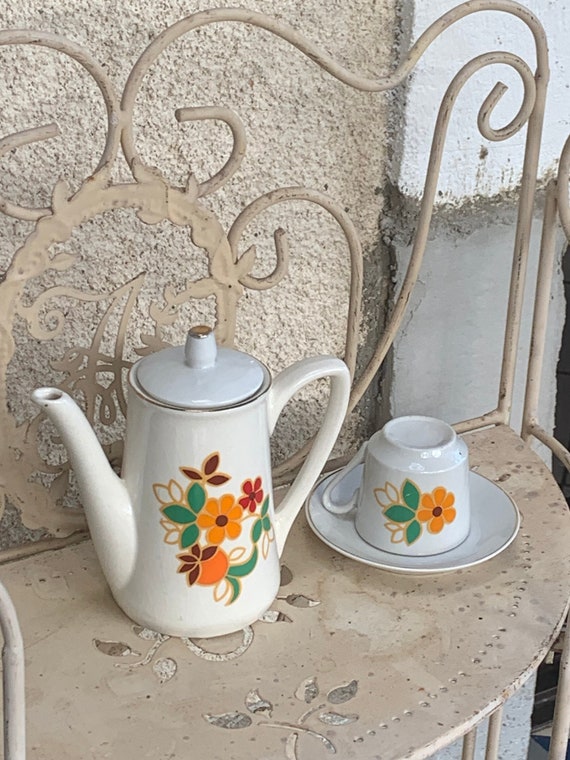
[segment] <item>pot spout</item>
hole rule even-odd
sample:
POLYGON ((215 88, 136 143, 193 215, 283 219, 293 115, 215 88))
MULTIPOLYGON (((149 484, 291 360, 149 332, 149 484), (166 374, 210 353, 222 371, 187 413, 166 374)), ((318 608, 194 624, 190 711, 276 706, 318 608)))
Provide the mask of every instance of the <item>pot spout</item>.
POLYGON ((57 388, 46 387, 35 390, 32 395, 33 401, 42 408, 55 425, 68 452, 71 464, 77 478, 82 503, 85 509, 88 524, 94 547, 106 578, 113 592, 125 586, 134 568, 136 549, 136 535, 133 511, 128 493, 123 480, 115 474, 108 461, 91 426, 78 406, 68 394, 57 388))

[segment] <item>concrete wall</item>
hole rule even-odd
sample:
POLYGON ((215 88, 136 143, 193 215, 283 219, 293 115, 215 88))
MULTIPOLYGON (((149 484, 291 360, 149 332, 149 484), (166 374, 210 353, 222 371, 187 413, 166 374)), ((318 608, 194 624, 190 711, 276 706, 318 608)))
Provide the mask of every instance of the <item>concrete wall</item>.
MULTIPOLYGON (((390 385, 383 394, 385 414, 423 413, 441 417, 451 422, 482 414, 496 407, 516 215, 516 189, 520 183, 526 129, 503 143, 489 143, 477 130, 477 113, 488 93, 499 79, 510 87, 490 121, 494 128, 508 123, 520 106, 523 91, 518 75, 503 64, 479 72, 465 87, 456 104, 450 124, 437 194, 436 207, 423 267, 403 326, 393 348, 390 385)), ((464 63, 483 53, 496 49, 514 52, 534 67, 535 59, 532 36, 522 22, 506 14, 488 12, 462 20, 434 42, 417 67, 406 94, 400 151, 388 168, 390 179, 390 209, 384 220, 384 235, 394 261, 396 289, 400 283, 410 254, 437 110, 448 85, 464 63)), ((538 15, 546 29, 550 48, 552 70, 539 172, 542 182, 552 173, 569 129, 570 110, 566 107, 570 53, 566 43, 570 18, 568 3, 531 0, 525 4, 538 15)), ((561 276, 554 281, 541 404, 541 421, 546 429, 553 429, 555 398, 555 371, 565 310, 561 276)), ((526 760, 534 687, 533 678, 506 706, 500 756, 509 760, 526 760)), ((513 426, 520 423, 540 229, 540 208, 534 220, 513 410, 513 426)), ((413 39, 456 3, 445 0, 405 4, 405 16, 413 39)), ((438 754, 438 760, 455 760, 462 755, 459 743, 438 754)), ((476 758, 484 757, 486 728, 479 730, 476 758)))
MULTIPOLYGON (((422 411, 454 421, 486 412, 496 406, 499 372, 516 214, 517 188, 521 175, 526 128, 505 142, 494 143, 482 138, 477 127, 477 112, 496 81, 502 81, 510 88, 494 112, 491 124, 496 128, 507 124, 520 107, 523 92, 520 78, 509 66, 491 66, 477 73, 464 88, 455 105, 448 132, 436 199, 437 205, 419 285, 413 296, 405 325, 396 342, 393 360, 393 380, 390 390, 390 414, 422 411)), ((478 55, 495 49, 516 53, 533 69, 535 64, 534 40, 526 25, 512 15, 485 11, 460 20, 433 43, 418 65, 407 92, 402 151, 389 168, 393 191, 393 212, 384 223, 393 251, 399 279, 403 274, 414 231, 437 111, 445 90, 460 67, 478 55)), ((525 3, 542 21, 549 43, 552 73, 548 97, 539 173, 542 182, 552 173, 570 127, 570 111, 566 107, 570 53, 565 42, 570 22, 567 3, 535 1, 525 3)), ((544 426, 552 427, 555 389, 554 374, 565 308, 560 279, 555 284, 543 399, 544 426)), ((442 14, 457 4, 446 0, 407 5, 408 22, 414 39, 442 14)), ((527 343, 532 308, 533 282, 540 231, 540 209, 535 218, 522 343, 527 343)), ((521 349, 514 409, 515 424, 520 419, 526 351, 521 349)))
MULTIPOLYGON (((346 207, 360 230, 366 256, 366 320, 362 337, 364 355, 381 329, 386 299, 386 273, 392 264, 397 285, 409 251, 437 106, 446 86, 463 61, 495 47, 512 50, 532 62, 530 36, 521 23, 500 14, 477 15, 440 38, 419 65, 410 84, 393 99, 351 92, 263 33, 249 28, 225 29, 214 38, 209 30, 173 46, 152 73, 142 92, 137 128, 141 155, 178 182, 184 182, 190 164, 200 179, 219 166, 228 145, 226 129, 218 125, 180 127, 173 119, 174 107, 217 103, 236 108, 246 123, 251 144, 243 170, 212 203, 227 227, 244 204, 278 185, 302 184, 324 190, 346 207), (382 216, 384 247, 379 247, 378 218, 382 216), (391 155, 386 156, 386 133, 391 137, 391 155), (383 189, 391 202, 383 208, 383 189)), ((438 199, 442 206, 436 215, 424 270, 393 354, 392 371, 380 397, 384 415, 424 411, 453 421, 494 407, 498 359, 515 210, 507 194, 520 180, 523 134, 501 145, 489 145, 476 133, 476 113, 498 72, 482 72, 463 94, 451 125, 438 199)), ((271 231, 282 224, 292 233, 292 279, 267 294, 253 293, 246 302, 238 324, 237 343, 278 370, 303 354, 341 351, 347 307, 347 254, 336 228, 319 212, 302 210, 295 216, 281 209, 252 231, 262 256, 261 271, 269 270, 272 260, 271 231)), ((104 113, 95 87, 76 65, 50 52, 1 50, 2 134, 57 120, 63 137, 21 150, 1 161, 0 192, 17 201, 45 205, 57 178, 64 175, 76 189, 94 167, 104 139, 104 113)), ((0 1, 3 27, 51 30, 85 45, 105 66, 120 90, 136 57, 157 33, 191 11, 224 4, 210 0, 143 2, 32 0, 22 4, 0 1)), ((404 3, 396 15, 393 0, 249 1, 243 4, 288 20, 354 70, 377 74, 390 70, 395 51, 456 2, 404 3)), ((147 228, 124 212, 89 222, 70 244, 81 259, 80 281, 95 289, 115 287, 144 268, 157 273, 145 303, 160 296, 159 277, 181 284, 180 260, 190 246, 179 230, 147 228)), ((569 126, 565 105, 570 54, 566 45, 570 15, 561 0, 530 0, 548 29, 554 66, 540 174, 550 171, 569 126)), ((32 386, 50 380, 49 350, 43 355, 19 326, 19 357, 10 368, 14 414, 23 421, 29 412, 27 396, 32 386)), ((293 405, 276 437, 280 456, 289 451, 318 424, 317 394, 310 405, 293 405)), ((509 760, 523 757, 532 687, 521 696, 507 741, 509 760)), ((31 226, 2 218, 0 222, 0 271, 8 264, 16 241, 23 241, 31 226)), ((375 409, 368 404, 350 421, 339 448, 349 451, 373 424, 375 409)), ((495 116, 506 121, 518 106, 521 88, 516 75, 501 66, 500 77, 512 87, 495 116)), ((9 509, 0 530, 12 543, 31 536, 9 509)), ((189 309, 188 321, 212 318, 210 304, 189 309)), ((553 379, 557 340, 556 329, 550 342, 546 374, 553 379)), ((559 289, 554 295, 554 324, 560 323, 563 306, 559 289)), ((145 315, 137 316, 129 332, 132 337, 146 328, 145 315)), ((553 409, 553 381, 544 397, 547 417, 553 409)), ((182 325, 171 334, 172 341, 182 340, 182 325)), ((128 178, 124 165, 116 176, 128 178)), ((80 328, 71 337, 81 341, 80 328)))
MULTIPOLYGON (((227 230, 243 206, 276 187, 304 185, 327 193, 350 213, 360 233, 366 258, 367 318, 361 335, 364 355, 377 337, 385 306, 385 261, 375 257, 382 197, 379 193, 385 166, 384 130, 389 103, 382 96, 358 93, 337 82, 289 45, 258 29, 234 24, 201 30, 174 43, 153 68, 137 100, 135 128, 139 154, 175 182, 184 185, 190 168, 202 181, 225 162, 231 146, 227 127, 221 123, 177 124, 173 111, 180 106, 216 104, 234 108, 244 121, 249 139, 247 156, 238 174, 208 202, 227 230)), ((291 252, 290 277, 269 292, 250 292, 240 305, 236 339, 237 347, 254 353, 276 372, 302 356, 323 353, 342 354, 348 306, 348 251, 336 222, 314 206, 299 203, 280 206, 264 214, 245 237, 244 248, 255 242, 260 260, 254 274, 268 273, 274 265, 273 232, 278 225, 288 230, 291 252)), ((2 135, 54 121, 61 127, 61 137, 16 150, 1 161, 0 192, 13 201, 40 206, 48 204, 56 180, 63 175, 75 191, 94 168, 104 145, 105 114, 98 88, 79 66, 62 55, 39 48, 0 48, 2 135)), ((206 257, 190 243, 187 232, 165 224, 146 228, 132 212, 119 211, 88 221, 62 249, 78 256, 78 265, 59 277, 58 282, 92 292, 111 292, 143 270, 148 274, 127 332, 130 346, 140 345, 140 333, 153 332, 147 311, 153 300, 161 302, 164 285, 171 282, 180 291, 189 275, 193 280, 206 273, 206 257)), ((2 27, 50 30, 84 46, 104 65, 120 94, 132 65, 151 40, 166 27, 193 11, 224 5, 220 0, 142 2, 107 0, 34 0, 20 5, 0 0, 2 27)), ((353 70, 372 73, 388 67, 396 31, 393 0, 334 2, 249 0, 242 4, 289 22, 353 70)), ((62 378, 49 365, 60 357, 63 345, 89 345, 93 323, 102 313, 89 316, 70 300, 61 305, 70 316, 61 342, 31 340, 25 324, 18 320, 14 332, 18 351, 8 370, 8 387, 12 412, 20 424, 34 413, 28 398, 32 387, 62 378)), ((325 388, 321 388, 306 393, 286 409, 274 440, 277 460, 293 450, 317 428, 325 388)), ((0 273, 31 229, 31 224, 0 216, 0 273)), ((168 341, 180 343, 189 324, 213 320, 213 303, 210 299, 185 306, 182 320, 166 332, 168 341)), ((353 415, 337 448, 348 451, 367 433, 374 411, 370 403, 353 415)), ((18 518, 10 510, 0 531, 11 542, 19 540, 18 518)), ((120 424, 97 431, 105 442, 122 435, 120 424)), ((46 276, 29 290, 29 298, 51 282, 46 276)), ((127 166, 117 166, 116 179, 129 180, 127 166)), ((116 327, 119 315, 112 315, 111 328, 116 327)))

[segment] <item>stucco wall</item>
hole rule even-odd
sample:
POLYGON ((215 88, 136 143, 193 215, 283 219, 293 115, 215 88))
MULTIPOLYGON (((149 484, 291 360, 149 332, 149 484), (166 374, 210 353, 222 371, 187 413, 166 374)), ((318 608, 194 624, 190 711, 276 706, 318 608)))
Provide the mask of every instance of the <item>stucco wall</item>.
MULTIPOLYGON (((200 179, 219 166, 229 146, 227 131, 221 125, 179 126, 172 117, 175 107, 215 103, 236 108, 246 123, 250 140, 248 157, 239 175, 211 202, 227 228, 243 205, 276 186, 301 184, 324 190, 350 211, 361 233, 367 260, 367 316, 362 338, 368 347, 380 330, 385 300, 385 273, 392 262, 401 274, 414 224, 412 215, 394 219, 384 254, 377 256, 386 159, 385 133, 389 100, 351 92, 260 31, 231 28, 214 37, 209 30, 173 46, 152 73, 142 91, 136 123, 140 154, 181 184, 192 167, 200 179)), ((508 276, 513 210, 506 202, 495 215, 487 210, 483 227, 475 207, 455 218, 442 212, 405 326, 395 348, 389 397, 391 413, 430 412, 451 420, 488 409, 496 378, 487 368, 496 357, 497 325, 504 313, 504 298, 495 295, 508 276), (466 286, 477 309, 465 298, 466 286), (477 276, 481 289, 470 286, 477 276)), ((266 294, 251 294, 238 320, 237 345, 254 352, 276 371, 302 355, 326 352, 341 353, 347 306, 347 253, 335 226, 319 212, 301 210, 294 223, 291 211, 279 209, 250 234, 261 254, 260 271, 269 271, 273 259, 271 233, 278 223, 292 233, 292 279, 266 294)), ((46 205, 57 177, 65 176, 75 190, 93 169, 104 142, 104 111, 95 86, 74 64, 50 52, 0 50, 2 135, 57 120, 63 136, 43 144, 21 149, 1 160, 0 192, 23 203, 46 205)), ((133 63, 153 36, 187 13, 222 3, 167 0, 158 3, 93 1, 2 3, 2 26, 12 28, 29 27, 56 32, 87 46, 105 66, 120 90, 133 63)), ((186 273, 181 265, 192 248, 180 229, 144 227, 131 213, 114 213, 87 223, 68 246, 82 264, 68 280, 70 286, 109 291, 147 269, 149 290, 140 297, 144 315, 135 316, 129 330, 130 338, 149 328, 143 309, 159 297, 165 280, 182 287, 186 273)), ((464 21, 459 36, 448 32, 421 63, 409 88, 404 117, 396 107, 401 133, 392 125, 396 148, 391 163, 392 184, 402 207, 416 201, 421 192, 435 112, 445 86, 464 60, 498 45, 528 56, 528 33, 503 19, 493 26, 490 21, 464 21)), ((378 63, 393 60, 396 25, 392 0, 251 2, 246 6, 272 13, 294 24, 352 68, 376 74, 392 68, 378 63)), ((453 205, 476 193, 487 197, 515 187, 520 176, 521 137, 485 151, 475 131, 475 113, 496 76, 483 74, 465 96, 451 126, 439 200, 453 205)), ((568 54, 563 44, 570 21, 559 0, 532 0, 548 28, 555 64, 541 169, 547 173, 561 146, 568 117, 563 108, 568 54)), ((17 325, 18 358, 10 366, 11 405, 19 422, 31 414, 27 398, 33 386, 53 379, 49 364, 58 354, 50 345, 29 340, 25 326, 17 325)), ((275 442, 281 455, 292 448, 317 424, 316 403, 292 406, 275 442)), ((403 26, 417 34, 454 2, 435 0, 430 3, 404 3, 403 26)), ((31 225, 0 217, 0 271, 8 264, 16 243, 27 236, 31 225)), ((370 423, 375 410, 367 408, 349 424, 339 447, 349 451, 370 423)), ((12 510, 0 526, 5 543, 28 537, 12 510)), ((521 92, 515 74, 500 71, 512 90, 501 106, 509 115, 521 92)), ((212 303, 187 309, 188 322, 212 319, 212 303)), ((79 319, 71 319, 69 341, 81 344, 90 340, 79 319)), ((528 716, 528 697, 523 696, 523 715, 513 734, 518 738, 528 716)), ((556 340, 553 336, 548 370, 553 378, 556 340)), ((169 337, 180 342, 184 329, 179 324, 169 337)), ((554 305, 559 318, 562 302, 557 292, 554 305)), ((116 177, 128 178, 126 167, 121 166, 116 177)))
MULTIPOLYGON (((458 21, 435 40, 417 66, 407 93, 404 146, 400 163, 392 169, 392 178, 407 197, 421 197, 435 113, 447 87, 462 65, 482 54, 497 50, 510 52, 521 57, 533 71, 536 64, 535 42, 530 29, 519 17, 503 12, 488 11, 474 13, 458 21)), ((515 115, 522 102, 523 87, 520 76, 510 65, 489 65, 478 71, 462 89, 451 118, 437 200, 442 204, 476 196, 490 197, 517 188, 521 177, 526 129, 504 142, 491 143, 480 136, 477 126, 477 113, 485 98, 499 80, 509 87, 494 111, 490 126, 496 128, 506 125, 515 115)), ((569 3, 565 0, 526 0, 523 5, 535 14, 545 31, 548 43, 551 73, 546 108, 538 175, 543 177, 553 170, 570 127, 570 110, 566 107, 569 86, 570 56, 566 42, 570 29, 569 3)), ((405 3, 414 40, 439 17, 458 4, 452 0, 435 0, 429 3, 405 3)))
MULTIPOLYGON (((361 235, 366 260, 367 316, 361 336, 365 352, 375 338, 384 308, 383 261, 375 258, 382 201, 378 191, 384 170, 387 101, 382 96, 357 93, 336 81, 287 44, 259 29, 234 24, 200 30, 172 44, 152 69, 136 102, 135 135, 140 156, 182 186, 191 170, 201 182, 223 164, 231 146, 228 127, 220 123, 177 124, 173 110, 184 106, 217 104, 236 109, 246 126, 249 141, 246 158, 238 174, 207 202, 227 229, 244 206, 275 187, 304 185, 327 193, 351 215, 361 235)), ((239 307, 236 346, 255 354, 275 372, 305 355, 342 352, 348 305, 348 251, 336 222, 315 207, 297 203, 282 205, 262 215, 245 236, 243 249, 255 242, 259 261, 254 274, 268 274, 274 265, 273 231, 280 225, 288 232, 291 251, 290 276, 270 291, 249 293, 239 307)), ((17 203, 48 206, 55 182, 63 176, 75 191, 97 164, 105 138, 105 111, 96 85, 76 63, 51 50, 0 48, 2 135, 56 121, 62 136, 13 151, 1 161, 0 192, 17 203)), ((147 309, 153 301, 162 302, 163 287, 170 282, 180 291, 188 278, 206 274, 206 256, 192 246, 186 231, 163 223, 147 228, 129 211, 115 211, 87 222, 62 249, 77 256, 77 264, 58 278, 60 284, 89 292, 112 292, 145 270, 146 278, 126 333, 130 346, 140 345, 140 334, 153 332, 147 309)), ((168 0, 154 3, 73 0, 69 2, 32 0, 22 5, 0 2, 2 26, 55 32, 86 47, 105 67, 119 94, 134 63, 151 39, 169 25, 193 11, 224 5, 220 2, 168 0)), ((320 3, 292 0, 285 2, 247 2, 247 6, 286 20, 353 70, 371 74, 389 67, 395 31, 393 0, 320 3)), ((69 299, 59 301, 68 317, 62 339, 42 343, 30 338, 26 325, 17 319, 14 333, 18 350, 7 371, 10 408, 19 424, 34 414, 28 394, 35 385, 55 382, 63 377, 49 365, 61 357, 62 345, 88 346, 102 309, 90 314, 69 299)), ((317 428, 324 388, 309 391, 287 409, 275 437, 276 458, 284 457, 317 428)), ((0 217, 0 272, 31 229, 31 224, 0 217)), ((182 342, 185 330, 191 323, 213 321, 213 303, 210 299, 184 306, 182 317, 165 335, 173 343, 182 342)), ((365 432, 374 411, 369 405, 353 415, 339 444, 339 450, 349 450, 365 432)), ((110 351, 122 306, 117 305, 102 345, 110 351)), ((121 423, 97 431, 105 442, 121 434, 121 423)), ((51 281, 46 277, 28 289, 29 300, 51 281)), ((10 541, 19 539, 13 513, 3 528, 11 526, 10 541)), ((116 179, 130 179, 123 163, 115 171, 116 179)), ((126 358, 137 358, 130 347, 126 358)))
MULTIPOLYGON (((522 88, 519 76, 506 65, 489 67, 473 76, 460 94, 451 116, 436 197, 436 207, 422 270, 403 325, 394 345, 386 414, 414 413, 432 414, 452 422, 481 414, 496 408, 516 218, 517 188, 521 179, 526 128, 505 142, 491 143, 478 133, 476 114, 498 79, 510 87, 492 115, 491 124, 495 129, 508 123, 521 105, 522 88)), ((396 288, 401 282, 415 231, 433 131, 439 105, 450 82, 461 67, 476 56, 496 49, 518 54, 533 70, 536 62, 532 36, 522 22, 504 13, 484 12, 460 21, 434 42, 416 68, 406 94, 401 149, 389 167, 392 190, 391 210, 384 222, 385 239, 394 259, 396 288)), ((546 28, 552 68, 539 170, 541 184, 552 173, 569 129, 570 110, 566 107, 570 56, 566 42, 569 19, 567 3, 531 0, 525 4, 536 13, 546 28)), ((555 396, 555 370, 565 312, 560 272, 553 287, 541 402, 541 422, 547 430, 553 427, 555 396)), ((534 686, 533 678, 506 707, 500 757, 515 760, 526 759, 534 686)), ((540 207, 534 220, 513 407, 513 426, 520 424, 540 229, 540 207)), ((414 39, 442 14, 457 4, 448 0, 405 3, 405 14, 414 39)), ((443 760, 461 757, 460 743, 437 755, 443 760)), ((484 757, 484 728, 479 733, 476 757, 484 757)))
MULTIPOLYGON (((436 196, 436 208, 422 270, 403 329, 395 343, 390 413, 423 410, 454 421, 486 412, 496 406, 504 324, 515 229, 517 193, 524 155, 526 128, 503 142, 492 142, 482 137, 477 128, 477 113, 493 86, 500 80, 509 87, 491 118, 494 129, 508 124, 522 103, 523 92, 520 77, 509 65, 492 65, 475 74, 460 93, 450 120, 436 196), (423 383, 414 381, 420 371, 423 383)), ((536 58, 532 34, 521 20, 503 12, 482 12, 460 20, 437 39, 422 58, 409 85, 405 107, 403 144, 399 159, 389 166, 397 208, 386 225, 400 279, 408 257, 415 227, 434 126, 439 105, 449 83, 462 66, 479 55, 494 50, 507 51, 518 55, 534 70, 536 58)), ((539 186, 552 173, 569 130, 570 111, 565 107, 570 54, 565 43, 568 14, 563 12, 565 4, 533 1, 526 4, 538 17, 545 29, 550 51, 551 73, 539 167, 539 186)), ((543 425, 552 427, 555 388, 554 375, 565 309, 560 279, 555 282, 551 307, 551 325, 544 376, 543 401, 543 425)), ((514 409, 515 425, 520 418, 537 254, 540 236, 540 201, 534 223, 514 409)), ((447 0, 406 6, 414 39, 433 22, 456 4, 447 0)))

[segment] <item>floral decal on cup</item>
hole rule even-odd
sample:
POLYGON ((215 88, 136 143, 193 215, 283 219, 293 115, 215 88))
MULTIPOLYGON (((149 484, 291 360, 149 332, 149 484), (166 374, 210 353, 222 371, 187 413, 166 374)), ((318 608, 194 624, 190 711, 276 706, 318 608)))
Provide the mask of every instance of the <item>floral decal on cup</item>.
POLYGON ((211 495, 210 488, 224 485, 231 480, 231 476, 219 470, 220 457, 218 452, 214 452, 205 459, 200 470, 193 467, 180 467, 181 473, 191 481, 185 488, 172 478, 168 484, 154 483, 153 491, 160 504, 161 524, 165 531, 164 543, 177 546, 181 551, 176 555, 179 562, 177 572, 185 576, 187 585, 213 586, 214 599, 227 605, 233 603, 241 592, 242 580, 252 572, 260 556, 267 558, 274 535, 269 514, 269 495, 264 495, 262 477, 247 479, 242 483, 240 495, 224 493, 219 496, 211 495), (228 546, 226 542, 233 542, 241 540, 239 545, 228 546))
POLYGON ((444 529, 445 525, 454 522, 456 515, 456 511, 454 507, 455 497, 453 493, 440 486, 430 492, 422 493, 415 483, 408 479, 402 485, 400 489, 390 482, 386 482, 384 488, 374 488, 374 494, 377 502, 382 508, 384 516, 389 519, 384 525, 391 533, 391 542, 411 545, 420 538, 425 527, 429 533, 435 534, 439 533, 444 529))
POLYGON ((421 500, 421 506, 417 513, 417 519, 423 523, 427 523, 427 531, 434 534, 441 532, 445 525, 454 522, 456 515, 456 511, 454 507, 455 499, 453 492, 449 491, 442 487, 437 487, 430 493, 423 493, 421 500))

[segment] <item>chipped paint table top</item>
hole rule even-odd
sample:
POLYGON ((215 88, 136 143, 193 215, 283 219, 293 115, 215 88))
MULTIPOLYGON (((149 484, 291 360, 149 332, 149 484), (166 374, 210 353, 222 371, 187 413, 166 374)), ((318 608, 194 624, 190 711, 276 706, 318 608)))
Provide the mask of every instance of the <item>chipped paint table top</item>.
POLYGON ((478 567, 443 575, 419 577, 392 574, 343 558, 316 539, 303 517, 298 519, 283 556, 282 587, 270 613, 245 632, 209 641, 171 639, 133 625, 110 598, 89 542, 5 564, 1 575, 18 609, 26 643, 29 757, 38 760, 208 757, 214 760, 324 758, 335 751, 340 758, 424 758, 459 736, 508 697, 540 663, 562 622, 568 601, 570 516, 562 496, 543 463, 507 428, 497 428, 467 436, 473 465, 513 497, 524 519, 518 538, 503 554, 478 567))

